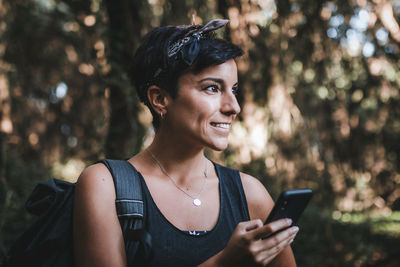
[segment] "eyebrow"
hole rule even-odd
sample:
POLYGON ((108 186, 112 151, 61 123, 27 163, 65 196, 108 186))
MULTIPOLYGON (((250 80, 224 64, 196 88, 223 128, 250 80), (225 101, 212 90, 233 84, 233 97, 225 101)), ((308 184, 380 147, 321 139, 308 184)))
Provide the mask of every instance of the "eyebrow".
MULTIPOLYGON (((207 78, 202 79, 198 82, 201 82, 209 80, 222 84, 224 84, 225 83, 223 79, 211 77, 207 77, 207 78)), ((238 85, 238 82, 237 82, 233 85, 236 86, 238 85)))

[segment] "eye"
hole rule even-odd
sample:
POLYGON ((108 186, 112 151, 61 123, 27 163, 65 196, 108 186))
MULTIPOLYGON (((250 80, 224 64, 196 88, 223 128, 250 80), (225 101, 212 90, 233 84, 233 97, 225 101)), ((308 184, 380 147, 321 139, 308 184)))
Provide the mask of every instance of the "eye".
POLYGON ((234 86, 233 88, 232 86, 232 93, 235 95, 237 95, 239 91, 239 90, 238 86, 234 86))
POLYGON ((219 89, 218 85, 212 84, 214 85, 210 85, 203 88, 204 91, 212 92, 215 93, 219 91, 219 89))

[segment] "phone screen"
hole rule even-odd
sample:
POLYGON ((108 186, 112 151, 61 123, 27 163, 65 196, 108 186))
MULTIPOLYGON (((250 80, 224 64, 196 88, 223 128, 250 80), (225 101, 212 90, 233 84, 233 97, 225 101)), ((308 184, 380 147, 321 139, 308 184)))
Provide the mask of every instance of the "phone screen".
POLYGON ((296 225, 300 216, 306 207, 310 200, 312 196, 312 189, 296 189, 294 190, 288 190, 281 193, 275 205, 267 219, 265 223, 266 224, 279 219, 288 218, 292 219, 292 225, 296 225))

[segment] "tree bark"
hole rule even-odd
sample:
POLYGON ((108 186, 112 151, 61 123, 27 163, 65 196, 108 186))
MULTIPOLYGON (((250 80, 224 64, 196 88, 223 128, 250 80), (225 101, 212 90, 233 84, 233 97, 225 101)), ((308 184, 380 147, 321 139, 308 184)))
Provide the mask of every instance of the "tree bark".
POLYGON ((142 22, 140 17, 141 1, 115 0, 106 0, 105 2, 109 20, 109 62, 111 66, 111 70, 107 78, 107 81, 110 92, 109 102, 110 106, 110 117, 109 130, 105 145, 105 151, 106 157, 115 158, 126 158, 140 149, 142 142, 144 131, 138 120, 138 116, 139 102, 128 79, 129 73, 129 66, 134 50, 134 45, 140 37, 140 33, 142 22))

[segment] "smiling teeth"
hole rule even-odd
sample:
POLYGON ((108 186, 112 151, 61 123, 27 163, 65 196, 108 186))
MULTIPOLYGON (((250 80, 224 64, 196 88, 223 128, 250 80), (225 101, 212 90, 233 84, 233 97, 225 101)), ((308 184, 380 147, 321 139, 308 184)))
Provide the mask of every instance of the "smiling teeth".
POLYGON ((215 127, 220 127, 225 129, 229 129, 230 125, 231 124, 217 123, 213 125, 217 126, 215 127))

